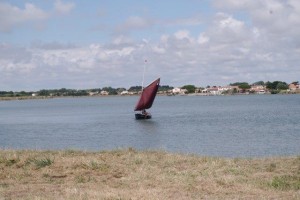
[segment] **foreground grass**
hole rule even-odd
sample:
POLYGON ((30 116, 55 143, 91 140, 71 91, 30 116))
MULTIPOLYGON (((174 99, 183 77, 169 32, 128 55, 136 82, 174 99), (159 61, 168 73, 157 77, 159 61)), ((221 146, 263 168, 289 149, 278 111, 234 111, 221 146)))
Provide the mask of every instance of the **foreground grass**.
POLYGON ((163 152, 148 151, 144 152, 131 149, 95 153, 69 150, 63 151, 24 151, 0 150, 0 199, 256 199, 300 199, 300 157, 271 158, 261 159, 228 159, 187 155, 170 154, 163 152))

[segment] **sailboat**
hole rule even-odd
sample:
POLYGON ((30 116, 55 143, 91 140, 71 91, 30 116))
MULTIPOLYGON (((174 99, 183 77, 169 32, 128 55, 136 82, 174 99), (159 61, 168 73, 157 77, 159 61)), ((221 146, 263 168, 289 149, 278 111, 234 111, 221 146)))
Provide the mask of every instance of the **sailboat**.
POLYGON ((134 111, 140 111, 137 113, 135 113, 135 117, 137 120, 142 119, 151 119, 151 114, 145 110, 151 108, 157 93, 157 91, 159 87, 160 82, 160 78, 158 78, 146 87, 144 88, 142 88, 142 92, 140 98, 135 107, 134 111))

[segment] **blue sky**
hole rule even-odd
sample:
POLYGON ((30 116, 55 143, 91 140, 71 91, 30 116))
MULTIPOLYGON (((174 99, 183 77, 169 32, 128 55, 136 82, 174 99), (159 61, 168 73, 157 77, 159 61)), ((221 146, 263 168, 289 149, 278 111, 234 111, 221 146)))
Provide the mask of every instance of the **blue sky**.
MULTIPOLYGON (((5 32, 1 32, 0 36, 7 42, 24 45, 27 45, 34 41, 51 42, 76 43, 82 45, 97 42, 105 43, 118 34, 124 34, 132 36, 135 40, 141 40, 144 38, 155 39, 159 39, 160 35, 181 28, 189 27, 191 31, 197 34, 203 29, 204 23, 195 25, 181 24, 176 24, 178 19, 188 19, 194 17, 200 18, 200 15, 211 13, 211 8, 208 1, 191 1, 195 3, 186 3, 186 1, 168 1, 130 1, 130 4, 126 1, 61 1, 56 1, 69 6, 70 10, 63 13, 56 12, 55 1, 28 1, 38 9, 40 9, 48 15, 46 20, 34 20, 24 23, 18 27, 11 27, 5 32), (139 25, 138 19, 141 20, 139 25), (136 24, 133 23, 136 19, 136 24)), ((22 10, 26 10, 26 1, 8 1, 7 4, 14 6, 22 10)))
POLYGON ((147 59, 145 82, 150 82, 157 77, 161 77, 161 83, 165 85, 180 86, 187 84, 193 84, 197 86, 218 85, 226 85, 233 82, 244 81, 251 83, 262 80, 267 81, 283 80, 287 82, 298 81, 300 73, 299 67, 300 41, 300 3, 296 0, 263 0, 259 1, 245 0, 236 1, 232 0, 146 1, 131 0, 99 1, 48 0, 38 1, 16 0, 12 1, 0 0, 0 73, 2 77, 0 81, 0 90, 37 90, 47 88, 101 88, 107 86, 128 88, 133 85, 140 85, 145 59, 147 59))

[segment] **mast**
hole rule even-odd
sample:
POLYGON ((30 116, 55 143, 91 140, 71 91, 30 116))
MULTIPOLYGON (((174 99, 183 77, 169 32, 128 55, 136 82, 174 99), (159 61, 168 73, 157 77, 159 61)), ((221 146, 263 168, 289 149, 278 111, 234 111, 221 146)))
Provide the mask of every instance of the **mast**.
POLYGON ((145 59, 144 64, 143 74, 142 85, 142 92, 144 88, 144 83, 145 71, 146 67, 147 59, 145 59))

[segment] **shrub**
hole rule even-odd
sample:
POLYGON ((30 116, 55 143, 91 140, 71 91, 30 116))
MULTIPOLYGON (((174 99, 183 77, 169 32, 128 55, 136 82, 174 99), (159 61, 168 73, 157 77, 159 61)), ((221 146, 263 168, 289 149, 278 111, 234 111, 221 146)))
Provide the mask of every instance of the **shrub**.
POLYGON ((37 169, 44 168, 42 167, 51 166, 49 165, 53 164, 54 161, 49 158, 44 158, 40 159, 34 159, 33 162, 35 165, 37 169))

